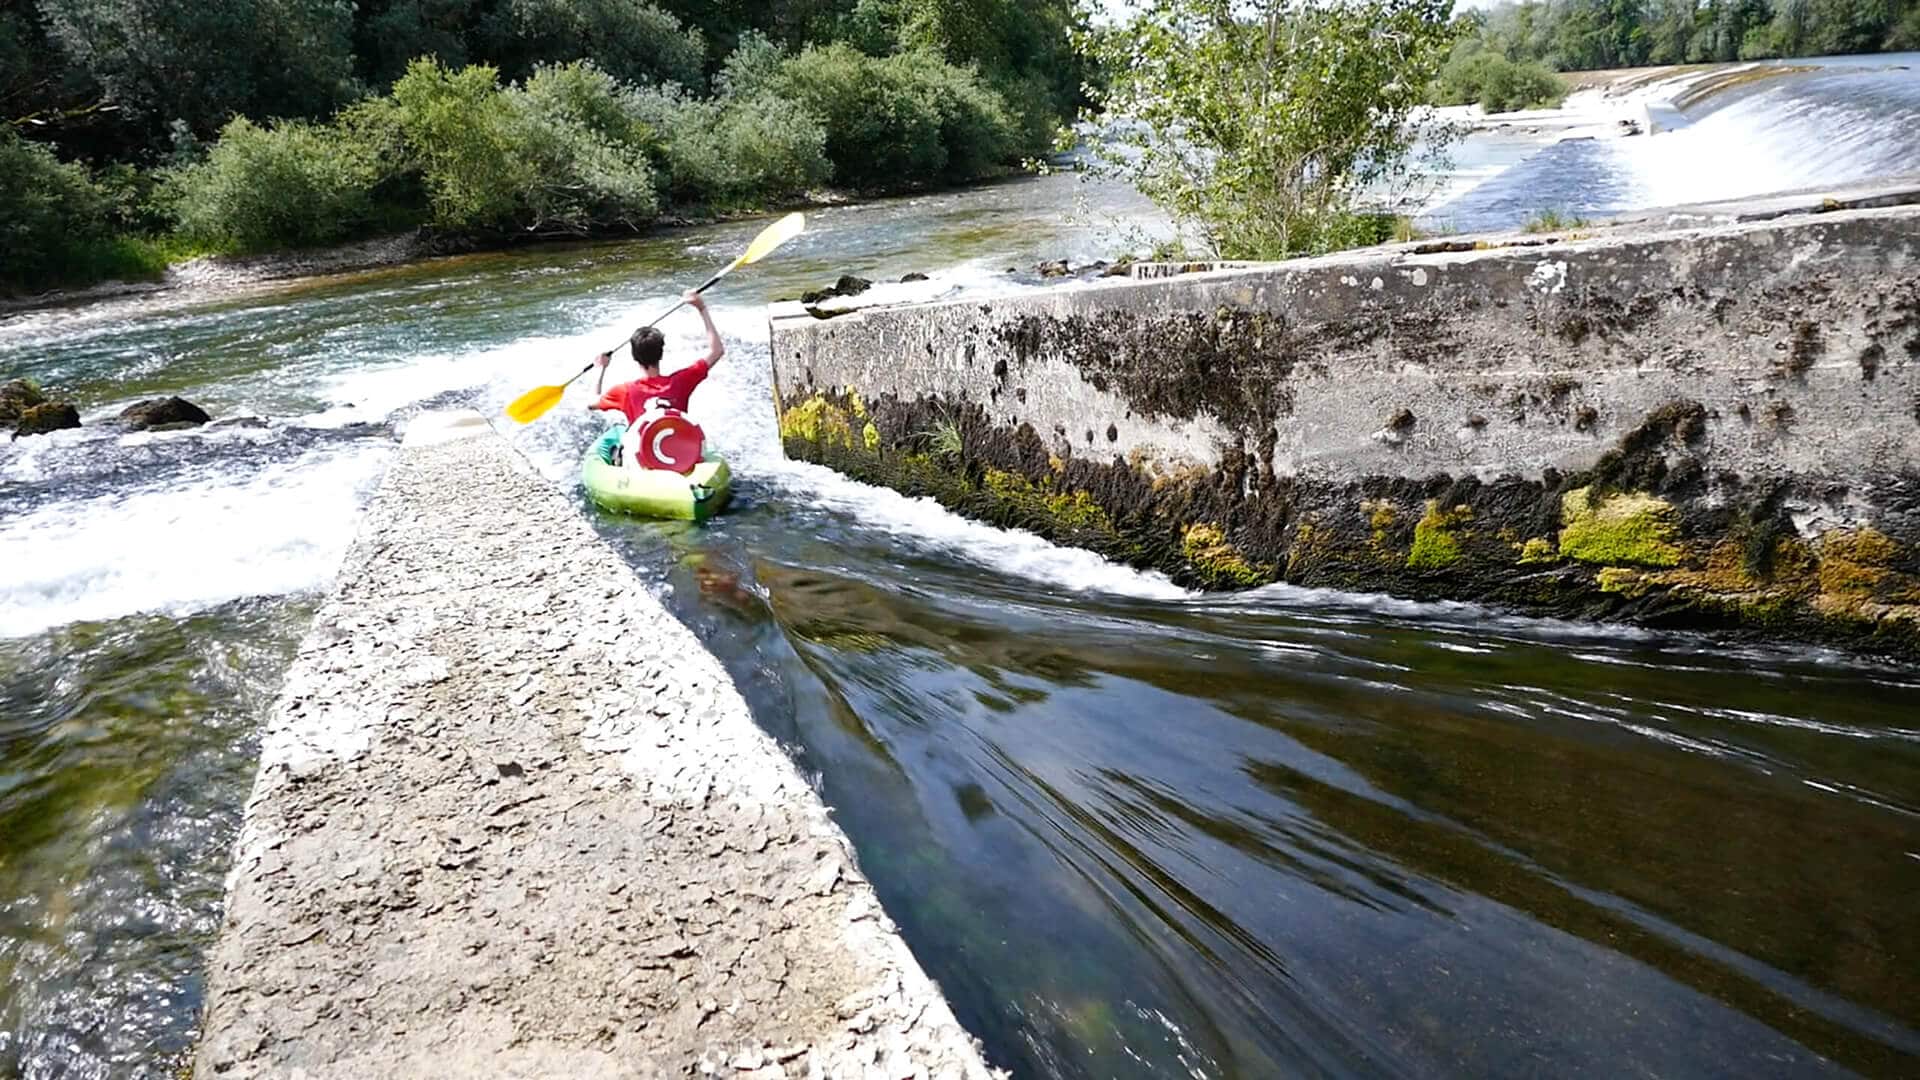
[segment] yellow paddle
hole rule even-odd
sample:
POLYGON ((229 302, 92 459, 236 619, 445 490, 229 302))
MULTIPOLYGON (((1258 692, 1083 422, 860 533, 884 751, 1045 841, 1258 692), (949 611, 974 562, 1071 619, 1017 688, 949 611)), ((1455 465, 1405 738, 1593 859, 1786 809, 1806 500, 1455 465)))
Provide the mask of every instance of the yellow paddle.
MULTIPOLYGON (((804 214, 795 213, 785 217, 762 231, 740 257, 702 284, 695 292, 704 292, 739 267, 756 263, 805 230, 804 214)), ((537 419, 552 409, 561 399, 567 387, 594 369, 595 365, 590 363, 564 384, 539 387, 524 394, 509 404, 505 413, 517 423, 525 424, 537 419)), ((655 325, 685 305, 685 298, 646 325, 655 325)), ((624 341, 607 351, 612 352, 628 343, 624 341)))

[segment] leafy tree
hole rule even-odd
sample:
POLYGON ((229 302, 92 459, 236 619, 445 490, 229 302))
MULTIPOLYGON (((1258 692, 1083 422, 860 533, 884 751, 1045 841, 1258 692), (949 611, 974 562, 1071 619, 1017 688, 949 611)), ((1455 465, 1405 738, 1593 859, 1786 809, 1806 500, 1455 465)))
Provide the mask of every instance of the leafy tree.
POLYGON ((674 16, 639 0, 503 0, 483 31, 484 42, 473 55, 492 63, 510 78, 526 77, 540 64, 589 60, 619 81, 637 83, 668 81, 691 87, 704 86, 705 44, 698 30, 686 30, 674 16))
POLYGON ((1453 37, 1449 0, 1355 0, 1337 5, 1301 0, 1157 0, 1122 33, 1095 38, 1098 60, 1114 81, 1102 103, 1106 160, 1225 258, 1270 258, 1337 248, 1371 230, 1355 213, 1356 201, 1365 188, 1406 180, 1420 128, 1419 112, 1453 37))
POLYGON ((103 234, 107 201, 82 166, 61 162, 49 148, 20 139, 10 129, 0 128, 0 249, 8 253, 0 272, 0 285, 31 286, 64 273, 70 249, 103 234))
POLYGON ((115 104, 145 122, 156 135, 173 119, 185 120, 198 135, 211 134, 235 114, 259 117, 322 117, 358 93, 352 79, 351 42, 352 4, 346 0, 40 0, 53 41, 115 104))

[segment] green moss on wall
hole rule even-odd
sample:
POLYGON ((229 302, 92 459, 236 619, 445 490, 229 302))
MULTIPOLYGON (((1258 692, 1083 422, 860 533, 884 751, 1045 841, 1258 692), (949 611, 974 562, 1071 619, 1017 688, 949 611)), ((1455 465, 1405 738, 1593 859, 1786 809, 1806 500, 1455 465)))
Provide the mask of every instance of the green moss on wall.
POLYGON ((780 433, 783 439, 800 439, 808 442, 852 448, 854 444, 851 421, 846 411, 831 402, 823 395, 817 394, 800 403, 784 409, 780 417, 780 433))
POLYGON ((1558 546, 1562 555, 1585 563, 1612 566, 1672 567, 1680 563, 1685 553, 1676 542, 1678 533, 1673 506, 1666 501, 1643 493, 1616 493, 1595 500, 1589 487, 1567 492, 1562 498, 1562 528, 1558 546))
POLYGON ((1251 587, 1270 582, 1278 577, 1273 567, 1258 567, 1248 561, 1227 539, 1223 530, 1216 524, 1203 522, 1188 525, 1182 533, 1182 551, 1190 565, 1200 578, 1212 587, 1251 587))
POLYGON ((1459 561, 1462 557, 1460 528, 1472 520, 1471 508, 1460 506, 1442 512, 1437 501, 1429 499, 1424 515, 1415 527, 1413 544, 1406 563, 1408 569, 1431 570, 1443 569, 1459 561))
POLYGON ((1870 527, 1858 529, 1831 530, 1822 537, 1819 546, 1819 581, 1822 592, 1834 594, 1871 594, 1891 576, 1888 568, 1899 556, 1899 545, 1883 533, 1870 527))
POLYGON ((1540 536, 1529 539, 1519 546, 1520 553, 1519 562, 1523 565, 1547 565, 1560 561, 1560 555, 1557 547, 1552 540, 1540 536))

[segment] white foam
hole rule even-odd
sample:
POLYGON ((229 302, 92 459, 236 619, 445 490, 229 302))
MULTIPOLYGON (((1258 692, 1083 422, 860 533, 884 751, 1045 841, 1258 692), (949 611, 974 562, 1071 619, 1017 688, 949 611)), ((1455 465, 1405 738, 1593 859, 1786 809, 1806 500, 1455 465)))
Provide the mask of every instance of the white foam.
POLYGON ((387 456, 381 449, 363 443, 309 454, 287 467, 269 469, 240 480, 202 478, 154 489, 104 495, 43 506, 0 522, 0 564, 8 570, 0 589, 0 637, 25 636, 67 623, 109 619, 144 612, 188 613, 244 597, 287 594, 324 587, 331 579, 354 534, 360 509, 387 456))

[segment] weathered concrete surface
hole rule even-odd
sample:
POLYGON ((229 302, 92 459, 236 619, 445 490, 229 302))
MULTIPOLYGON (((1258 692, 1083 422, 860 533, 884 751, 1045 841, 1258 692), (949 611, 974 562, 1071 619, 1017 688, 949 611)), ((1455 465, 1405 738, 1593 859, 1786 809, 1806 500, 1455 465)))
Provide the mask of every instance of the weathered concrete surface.
POLYGON ((273 711, 230 883, 227 922, 211 956, 209 1000, 196 1077, 645 1077, 665 1076, 986 1077, 978 1051, 885 918, 839 830, 781 750, 756 727, 720 665, 639 584, 568 502, 472 415, 454 426, 415 423, 273 711))
POLYGON ((791 305, 774 310, 772 340, 785 448, 799 456, 1210 587, 1277 581, 1495 601, 1561 614, 1719 627, 1920 654, 1920 206, 1896 206, 1783 215, 1770 205, 1767 220, 1661 232, 1640 228, 1506 246, 1469 239, 979 301, 867 309, 820 321, 791 305))

